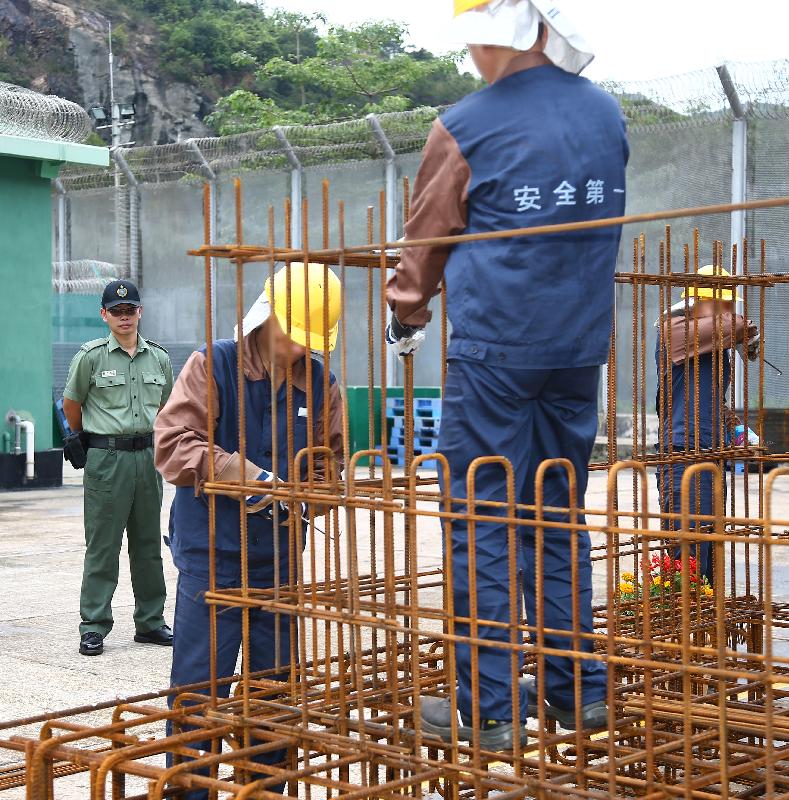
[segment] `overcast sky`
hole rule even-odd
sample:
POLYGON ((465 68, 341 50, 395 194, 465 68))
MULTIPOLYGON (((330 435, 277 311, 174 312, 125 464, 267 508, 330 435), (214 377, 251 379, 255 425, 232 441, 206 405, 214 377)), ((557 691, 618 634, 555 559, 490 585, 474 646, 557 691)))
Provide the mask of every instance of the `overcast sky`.
MULTIPOLYGON (((593 46, 596 58, 583 74, 593 79, 642 79, 672 75, 718 64, 724 61, 759 61, 789 57, 789 2, 785 0, 765 0, 746 3, 733 0, 557 0, 557 4, 593 46)), ((410 43, 439 53, 458 48, 446 38, 445 28, 454 8, 452 0, 331 0, 269 0, 268 6, 309 13, 319 11, 327 15, 329 22, 348 25, 371 19, 394 19, 406 23, 410 32, 410 43)))

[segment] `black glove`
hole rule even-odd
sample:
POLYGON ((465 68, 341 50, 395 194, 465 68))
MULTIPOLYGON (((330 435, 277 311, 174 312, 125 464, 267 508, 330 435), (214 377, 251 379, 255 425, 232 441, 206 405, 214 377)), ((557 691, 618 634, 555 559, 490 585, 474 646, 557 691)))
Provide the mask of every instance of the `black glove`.
MULTIPOLYGON (((287 501, 282 500, 278 501, 279 511, 279 526, 287 526, 290 516, 290 507, 287 501)), ((265 518, 273 522, 274 514, 274 505, 273 503, 261 513, 265 518)), ((300 512, 301 519, 305 519, 307 510, 305 504, 297 502, 296 507, 297 511, 300 512)))
POLYGON ((75 469, 81 469, 85 467, 87 459, 88 441, 88 435, 83 431, 71 434, 64 439, 63 455, 65 460, 71 463, 75 469))
POLYGON ((395 340, 407 339, 413 337, 418 331, 423 330, 423 328, 406 325, 400 322, 394 312, 391 317, 390 327, 392 335, 395 340))

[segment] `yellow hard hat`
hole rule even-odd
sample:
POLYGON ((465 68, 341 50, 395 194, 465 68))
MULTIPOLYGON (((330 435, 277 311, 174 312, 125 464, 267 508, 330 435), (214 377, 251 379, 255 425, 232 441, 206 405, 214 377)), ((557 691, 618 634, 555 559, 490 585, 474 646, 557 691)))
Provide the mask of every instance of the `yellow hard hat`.
MULTIPOLYGON (((730 301, 733 299, 733 294, 731 289, 723 288, 716 288, 699 285, 695 285, 682 292, 681 297, 692 297, 730 301)), ((729 277, 731 273, 722 267, 716 267, 710 264, 702 267, 698 270, 698 275, 702 275, 722 277, 729 277)), ((742 300, 741 296, 737 293, 736 300, 742 300)))
POLYGON ((341 310, 341 283, 336 274, 322 264, 314 263, 307 264, 294 262, 278 271, 274 276, 273 294, 270 277, 265 283, 265 294, 283 331, 288 332, 287 274, 290 270, 290 325, 289 336, 291 340, 314 351, 325 351, 324 304, 328 303, 328 351, 333 350, 336 344, 341 310), (307 339, 307 328, 306 301, 308 296, 309 302, 309 345, 307 339), (308 288, 305 292, 305 281, 308 288))
POLYGON ((490 0, 454 0, 454 17, 478 7, 486 5, 490 0))

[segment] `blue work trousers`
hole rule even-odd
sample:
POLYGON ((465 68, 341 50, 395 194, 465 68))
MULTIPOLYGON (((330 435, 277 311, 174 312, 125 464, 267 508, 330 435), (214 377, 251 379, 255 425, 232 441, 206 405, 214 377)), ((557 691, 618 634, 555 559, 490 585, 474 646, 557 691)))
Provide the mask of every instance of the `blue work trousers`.
MULTIPOLYGON (((508 458, 514 469, 516 503, 535 504, 535 474, 542 460, 562 457, 570 460, 575 468, 578 505, 583 503, 587 482, 589 461, 597 429, 598 367, 546 370, 505 368, 457 359, 448 366, 439 449, 450 461, 452 498, 467 498, 467 468, 476 457, 498 455, 508 458)), ((578 598, 580 631, 592 632, 592 575, 589 534, 585 530, 573 535, 567 529, 544 528, 543 577, 544 628, 572 631, 574 592, 578 598), (573 587, 571 571, 571 536, 577 539, 578 586, 573 587)), ((490 522, 475 523, 476 588, 476 619, 510 623, 510 562, 507 525, 490 522)), ((478 665, 480 719, 512 720, 512 656, 508 650, 481 646, 478 665)), ((527 622, 536 625, 535 528, 521 525, 516 531, 519 618, 522 589, 527 622)), ((467 521, 452 521, 453 590, 456 616, 470 616, 469 534, 467 521)), ((545 660, 546 697, 554 706, 574 710, 574 659, 548 655, 545 660)), ((476 500, 507 501, 506 474, 500 465, 487 465, 478 470, 475 483, 476 500)), ((472 717, 472 646, 457 644, 458 705, 464 717, 472 717)), ((606 666, 598 661, 583 659, 581 665, 583 705, 606 698, 606 666)), ((566 470, 552 467, 544 477, 544 506, 569 507, 569 485, 566 470)), ((510 630, 482 625, 477 635, 487 640, 510 641, 510 630)), ((545 635, 545 647, 573 650, 572 634, 545 635)), ((505 511, 476 506, 479 514, 502 515, 505 511)), ((457 635, 470 635, 469 624, 455 624, 457 635)), ((544 513, 545 520, 567 521, 567 515, 544 513)), ((520 716, 526 720, 527 697, 520 697, 520 716)), ((592 642, 582 639, 581 651, 592 652, 592 642)), ((465 512, 466 504, 456 504, 454 511, 465 512)))
MULTIPOLYGON (((207 581, 181 572, 178 577, 174 626, 173 657, 170 686, 181 686, 210 680, 210 650, 209 631, 210 607, 203 598, 208 588, 207 581)), ((242 638, 242 619, 241 608, 220 608, 217 613, 217 674, 220 679, 235 674, 242 638)), ((275 667, 275 614, 253 608, 250 613, 250 670, 254 672, 275 667)), ((281 614, 279 622, 280 632, 280 662, 283 666, 282 680, 287 679, 287 665, 290 660, 290 617, 281 614)), ((279 750, 253 758, 259 763, 274 764, 284 761, 287 751, 279 750)), ((207 800, 208 790, 196 790, 184 794, 185 800, 207 800)), ((191 748, 210 751, 210 741, 189 744, 191 748)), ((228 697, 231 687, 226 684, 218 687, 219 697, 228 697)), ((281 793, 284 789, 283 785, 270 787, 269 791, 281 793)), ((257 587, 265 585, 265 581, 256 581, 250 576, 251 583, 257 587)), ((263 744, 259 741, 252 740, 252 745, 263 744)), ((208 688, 201 693, 210 694, 208 688)), ((288 574, 286 565, 283 575, 288 574)), ((207 769, 200 774, 209 774, 207 769)))
MULTIPOLYGON (((666 398, 662 409, 659 389, 655 400, 660 422, 664 427, 664 457, 668 452, 669 436, 675 453, 694 450, 696 446, 696 425, 698 425, 698 445, 700 449, 718 448, 720 444, 721 410, 728 394, 731 369, 728 354, 723 360, 720 392, 715 377, 717 373, 717 360, 713 354, 706 354, 690 361, 686 383, 685 364, 672 365, 671 374, 672 396, 672 415, 669 428, 668 403, 666 398), (698 413, 696 419, 696 396, 698 392, 698 413), (685 428, 686 415, 688 423, 687 436, 685 428), (698 380, 695 374, 698 368, 698 380)), ((656 472, 661 513, 681 514, 682 496, 681 487, 687 464, 658 465, 656 472)), ((692 481, 688 493, 690 521, 687 528, 692 529, 709 527, 712 523, 694 520, 693 515, 714 515, 714 484, 712 472, 705 471, 692 481)), ((708 542, 691 543, 690 555, 696 557, 700 574, 713 583, 712 545, 708 542)), ((679 518, 672 520, 662 520, 661 526, 663 530, 676 531, 682 527, 679 518)), ((725 471, 722 483, 724 508, 726 499, 725 471)), ((681 548, 677 545, 674 549, 675 559, 681 558, 681 548)), ((660 370, 659 356, 656 351, 656 359, 660 370)), ((668 375, 663 384, 668 387, 668 375)))

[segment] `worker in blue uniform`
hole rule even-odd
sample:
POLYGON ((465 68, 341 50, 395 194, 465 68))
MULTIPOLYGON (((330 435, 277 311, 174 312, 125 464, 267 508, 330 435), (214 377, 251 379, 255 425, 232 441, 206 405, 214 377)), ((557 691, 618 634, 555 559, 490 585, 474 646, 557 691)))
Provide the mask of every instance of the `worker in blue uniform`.
MULTIPOLYGON (((342 404, 337 381, 330 374, 329 395, 325 398, 323 363, 307 354, 309 350, 321 352, 335 348, 341 304, 340 282, 336 275, 319 264, 295 264, 277 272, 244 319, 242 335, 246 416, 246 464, 240 458, 237 357, 238 339, 217 340, 213 346, 213 376, 208 377, 205 347, 190 356, 156 422, 157 467, 166 479, 177 486, 171 514, 171 550, 178 572, 171 686, 181 686, 210 680, 209 607, 204 600, 209 578, 208 501, 199 489, 208 478, 208 424, 214 425, 214 472, 217 481, 252 481, 296 480, 289 457, 288 428, 293 429, 293 456, 308 445, 308 425, 313 427, 313 447, 330 446, 340 470, 342 453, 342 404), (206 412, 209 387, 214 394, 214 419, 209 423, 206 412), (289 368, 292 380, 292 404, 288 407, 286 377, 289 368), (324 430, 324 404, 328 404, 329 431, 324 430), (272 462, 274 435, 277 439, 277 463, 272 462), (328 329, 324 329, 324 307, 328 301, 328 329), (272 408, 272 381, 276 395, 276 415, 272 408), (307 392, 307 370, 311 371, 310 397, 307 392), (290 316, 288 320, 288 287, 290 291, 290 316)), ((274 503, 262 486, 261 493, 243 500, 248 529, 248 585, 260 588, 289 583, 291 544, 297 543, 296 526, 302 526, 309 512, 299 504, 274 503)), ((271 670, 271 679, 286 679, 290 663, 291 616, 281 615, 277 626, 275 615, 257 608, 250 613, 250 671, 271 670)), ((214 554, 217 588, 240 587, 242 574, 239 500, 225 496, 216 497, 216 534, 214 554)), ((242 638, 240 609, 227 607, 217 614, 217 674, 219 679, 235 674, 242 638)), ((313 458, 314 478, 320 482, 328 477, 326 458, 313 458)), ((285 754, 281 750, 255 759, 270 764, 282 761, 285 754)), ((187 800, 204 800, 209 795, 203 789, 188 792, 187 800)), ((309 459, 302 458, 300 479, 307 481, 309 459)), ((219 696, 228 697, 230 685, 220 686, 219 696)), ((313 506, 309 511, 313 517, 323 511, 313 506)), ((211 749, 205 741, 192 748, 211 749)))
MULTIPOLYGON (((513 462, 518 502, 534 504, 536 470, 544 459, 563 457, 573 462, 580 504, 584 500, 588 463, 596 434, 599 367, 608 357, 620 227, 605 227, 589 231, 405 248, 387 292, 393 314, 386 335, 398 356, 414 352, 425 337, 429 302, 444 278, 452 328, 439 448, 450 462, 452 498, 465 498, 467 468, 476 457, 501 455, 513 462)), ((587 46, 554 4, 538 0, 456 0, 456 23, 487 86, 456 104, 433 123, 416 180, 405 240, 616 217, 624 212, 627 145, 623 113, 614 99, 578 74, 592 57, 587 46)), ((479 684, 479 742, 486 750, 510 749, 518 725, 513 723, 511 656, 507 649, 480 646, 477 674, 472 675, 472 646, 456 644, 461 740, 473 738, 472 684, 479 684)), ((581 632, 592 632, 592 577, 589 532, 578 532, 578 585, 571 583, 571 534, 565 529, 544 529, 544 626, 558 631, 572 630, 573 593, 578 592, 581 632)), ((545 658, 546 713, 566 727, 603 725, 606 719, 606 667, 600 660, 581 658, 582 708, 575 709, 573 658, 550 655, 545 658)), ((476 522, 476 618, 510 624, 510 589, 507 525, 490 522, 476 522)), ((453 520, 452 541, 455 616, 469 616, 468 524, 453 520)), ((535 529, 524 525, 518 529, 518 568, 529 624, 536 624, 535 529)), ((422 730, 449 741, 452 723, 449 698, 422 698, 422 730)), ((506 501, 506 480, 502 467, 486 466, 476 474, 476 500, 506 501)), ((544 482, 544 505, 569 507, 568 477, 562 469, 550 469, 544 482)), ((534 683, 520 680, 520 722, 536 714, 534 683)), ((510 642, 510 629, 480 624, 480 638, 510 642)), ((546 633, 545 647, 572 650, 572 634, 546 633)), ((455 623, 458 636, 470 635, 468 624, 455 623)), ((590 653, 593 643, 583 639, 582 650, 590 653)))
MULTIPOLYGON (((727 405, 732 369, 732 348, 742 344, 745 358, 753 360, 759 357, 760 339, 756 325, 734 311, 735 296, 731 288, 699 284, 688 287, 681 299, 668 310, 662 320, 662 333, 657 337, 655 354, 658 377, 656 396, 656 409, 663 434, 656 446, 659 456, 666 458, 670 449, 675 453, 696 453, 700 461, 723 462, 709 454, 724 447, 727 431, 736 417, 727 405), (669 396, 671 400, 671 412, 669 416, 669 396)), ((680 529, 682 479, 690 462, 658 465, 656 472, 661 513, 678 515, 674 519, 663 518, 660 525, 664 530, 675 531, 680 529)), ((698 523, 692 516, 714 514, 714 485, 712 472, 705 471, 689 484, 689 529, 710 530, 711 523, 698 523)), ((696 558, 699 574, 713 584, 712 543, 701 540, 695 543, 690 554, 696 558)), ((699 268, 698 275, 726 277, 731 274, 722 266, 707 265, 699 268)), ((674 549, 674 558, 679 559, 682 551, 678 545, 674 549)), ((725 505, 726 483, 723 479, 722 484, 725 505)))

